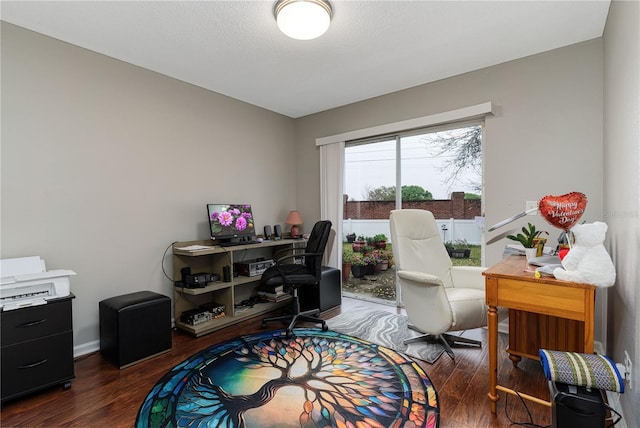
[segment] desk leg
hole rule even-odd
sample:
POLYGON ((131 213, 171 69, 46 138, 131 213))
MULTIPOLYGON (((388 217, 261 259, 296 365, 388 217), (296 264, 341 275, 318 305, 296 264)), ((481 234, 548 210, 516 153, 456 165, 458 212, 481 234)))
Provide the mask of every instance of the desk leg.
POLYGON ((521 356, 510 354, 509 353, 509 358, 512 362, 513 366, 517 368, 518 364, 521 360, 521 356))
POLYGON ((498 341, 498 320, 497 307, 493 306, 488 306, 488 333, 489 355, 489 371, 490 389, 488 397, 491 401, 491 411, 494 415, 497 410, 497 404, 498 398, 497 391, 497 363, 498 341))

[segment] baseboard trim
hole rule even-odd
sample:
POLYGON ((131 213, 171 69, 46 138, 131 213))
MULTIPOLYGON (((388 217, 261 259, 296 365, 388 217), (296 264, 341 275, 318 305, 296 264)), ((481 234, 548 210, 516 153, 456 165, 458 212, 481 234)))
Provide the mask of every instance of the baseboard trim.
POLYGON ((100 350, 100 343, 99 339, 94 341, 88 342, 80 345, 74 346, 74 358, 76 358, 95 352, 100 350))
MULTIPOLYGON (((96 340, 75 346, 74 347, 74 359, 100 350, 100 340, 96 340)), ((171 321, 172 329, 174 329, 176 325, 175 324, 175 319, 172 317, 171 321)))

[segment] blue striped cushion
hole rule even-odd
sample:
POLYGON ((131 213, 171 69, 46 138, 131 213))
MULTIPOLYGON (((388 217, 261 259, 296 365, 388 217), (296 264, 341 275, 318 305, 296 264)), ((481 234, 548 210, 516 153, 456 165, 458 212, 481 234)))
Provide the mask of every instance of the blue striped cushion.
POLYGON ((624 382, 615 364, 609 357, 602 355, 555 351, 539 349, 540 360, 546 377, 551 381, 591 388, 603 389, 621 393, 624 393, 624 382))

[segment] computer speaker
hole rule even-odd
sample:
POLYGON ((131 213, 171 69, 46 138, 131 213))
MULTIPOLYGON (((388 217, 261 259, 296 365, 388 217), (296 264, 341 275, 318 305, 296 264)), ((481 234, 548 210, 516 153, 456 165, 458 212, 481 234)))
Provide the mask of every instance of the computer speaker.
POLYGON ((263 231, 264 239, 270 240, 272 231, 270 225, 266 225, 265 227, 264 225, 264 233, 263 231))
POLYGON ((282 237, 282 233, 281 226, 278 224, 274 226, 274 239, 277 240, 281 239, 282 237))

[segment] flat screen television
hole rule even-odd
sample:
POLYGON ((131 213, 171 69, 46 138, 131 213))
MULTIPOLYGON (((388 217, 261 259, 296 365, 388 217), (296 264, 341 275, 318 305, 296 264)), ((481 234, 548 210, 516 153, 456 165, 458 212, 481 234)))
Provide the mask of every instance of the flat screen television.
POLYGON ((250 238, 255 236, 255 228, 251 205, 247 204, 207 204, 207 210, 210 227, 211 239, 220 242, 228 242, 238 240, 238 238, 250 238))

